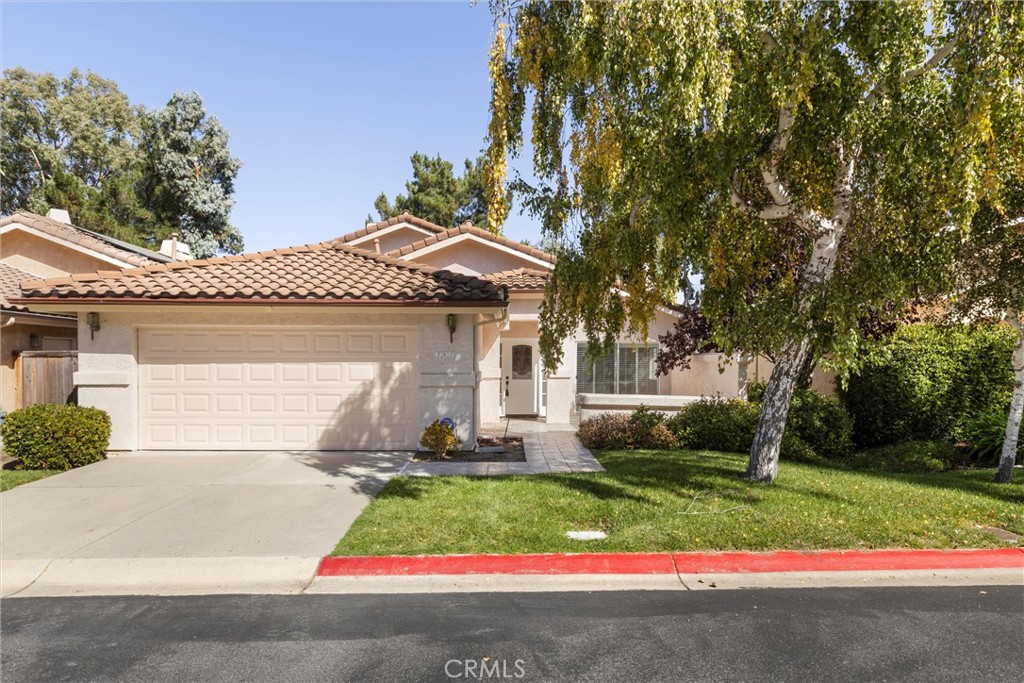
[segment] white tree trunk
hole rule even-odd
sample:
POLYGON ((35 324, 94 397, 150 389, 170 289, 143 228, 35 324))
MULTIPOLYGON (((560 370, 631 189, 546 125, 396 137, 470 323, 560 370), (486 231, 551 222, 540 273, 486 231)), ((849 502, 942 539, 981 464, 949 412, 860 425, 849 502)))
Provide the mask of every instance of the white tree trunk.
POLYGON ((782 441, 793 394, 796 387, 801 367, 809 352, 810 338, 806 336, 801 338, 790 338, 784 347, 774 367, 767 385, 762 403, 758 426, 752 446, 746 474, 746 478, 756 482, 771 483, 776 478, 782 441))
POLYGON ((1015 462, 1021 422, 1024 411, 1024 328, 1018 312, 1010 311, 1007 316, 1009 323, 1017 330, 1017 343, 1012 358, 1012 363, 1015 377, 1011 402, 996 481, 1000 483, 1010 483, 1015 462))
MULTIPOLYGON (((784 345, 767 385, 759 420, 748 463, 746 478, 763 483, 772 483, 777 475, 780 450, 791 400, 805 361, 809 353, 814 332, 812 323, 808 320, 804 335, 790 337, 784 345)), ((837 167, 832 215, 829 219, 814 213, 804 213, 800 220, 815 227, 816 237, 810 257, 802 272, 793 311, 797 320, 804 319, 811 307, 813 294, 832 279, 838 257, 839 245, 852 213, 853 177, 858 147, 846 155, 840 146, 840 157, 843 162, 837 167)))

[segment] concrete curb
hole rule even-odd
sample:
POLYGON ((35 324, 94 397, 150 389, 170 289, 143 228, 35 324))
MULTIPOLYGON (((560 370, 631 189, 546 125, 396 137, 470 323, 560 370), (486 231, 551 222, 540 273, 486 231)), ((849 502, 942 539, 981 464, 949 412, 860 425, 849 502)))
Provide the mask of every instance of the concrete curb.
POLYGON ((852 551, 783 551, 763 553, 747 552, 638 553, 406 556, 368 556, 326 557, 319 563, 317 577, 488 575, 681 575, 816 572, 995 569, 1024 570, 1024 548, 947 550, 907 549, 852 551))
POLYGON ((314 577, 319 557, 221 557, 181 558, 152 558, 57 559, 41 565, 36 561, 3 561, 0 566, 4 576, 2 597, 42 597, 88 595, 193 595, 216 594, 296 594, 304 591, 314 577))

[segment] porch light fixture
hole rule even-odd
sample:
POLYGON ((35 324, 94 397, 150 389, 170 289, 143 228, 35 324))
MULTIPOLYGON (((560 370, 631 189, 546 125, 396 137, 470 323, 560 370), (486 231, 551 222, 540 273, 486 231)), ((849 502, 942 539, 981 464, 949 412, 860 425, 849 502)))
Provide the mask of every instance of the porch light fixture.
POLYGON ((446 317, 447 330, 449 331, 450 337, 450 343, 454 342, 453 341, 454 332, 456 331, 456 323, 457 319, 455 314, 448 313, 446 317))
POLYGON ((87 324, 91 332, 91 338, 94 339, 95 332, 99 330, 100 328, 99 314, 95 312, 89 312, 87 315, 87 324))
POLYGON ((29 336, 29 347, 32 349, 40 349, 42 345, 42 340, 38 333, 32 332, 29 336))

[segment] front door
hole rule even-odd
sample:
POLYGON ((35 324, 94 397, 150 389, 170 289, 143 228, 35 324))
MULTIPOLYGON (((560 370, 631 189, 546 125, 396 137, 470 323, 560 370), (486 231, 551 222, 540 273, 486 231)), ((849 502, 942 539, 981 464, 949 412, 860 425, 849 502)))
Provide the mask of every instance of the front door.
POLYGON ((539 411, 540 362, 536 340, 506 340, 502 341, 502 369, 504 394, 505 415, 537 415, 539 411))

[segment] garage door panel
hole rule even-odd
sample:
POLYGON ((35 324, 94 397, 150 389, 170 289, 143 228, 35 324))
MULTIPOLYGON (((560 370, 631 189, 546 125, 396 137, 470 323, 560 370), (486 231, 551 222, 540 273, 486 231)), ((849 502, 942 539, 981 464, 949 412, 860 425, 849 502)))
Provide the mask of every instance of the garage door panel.
POLYGON ((408 330, 291 329, 254 332, 237 329, 203 329, 173 330, 139 329, 140 395, 140 444, 143 448, 248 449, 406 449, 415 447, 418 421, 418 374, 415 361, 415 332, 408 330))

